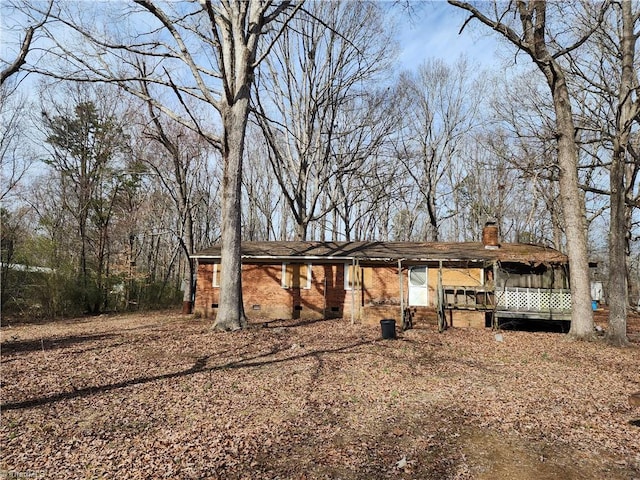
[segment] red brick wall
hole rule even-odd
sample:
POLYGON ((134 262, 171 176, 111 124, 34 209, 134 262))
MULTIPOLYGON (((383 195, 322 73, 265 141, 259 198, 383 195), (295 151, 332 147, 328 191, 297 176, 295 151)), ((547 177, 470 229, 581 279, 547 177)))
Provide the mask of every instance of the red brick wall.
POLYGON ((199 264, 197 269, 196 288, 196 292, 194 306, 194 313, 209 317, 212 313, 212 309, 211 305, 218 302, 218 295, 219 289, 212 287, 213 277, 213 264, 199 264))
MULTIPOLYGON (((344 290, 344 273, 343 264, 325 265, 312 265, 311 288, 282 288, 282 263, 277 264, 244 264, 242 268, 243 298, 246 313, 249 318, 311 318, 338 317, 350 315, 350 293, 344 290)), ((198 270, 195 312, 205 316, 214 316, 219 298, 219 288, 212 285, 214 264, 200 264, 198 270)))
MULTIPOLYGON (((368 321, 363 316, 369 315, 376 320, 382 310, 397 311, 396 320, 400 322, 400 289, 398 275, 396 266, 362 266, 363 287, 353 291, 344 289, 344 263, 328 264, 312 264, 311 288, 282 288, 282 263, 270 264, 262 264, 244 264, 242 268, 243 298, 246 313, 249 319, 286 319, 295 318, 314 319, 334 317, 351 318, 352 304, 354 308, 354 319, 368 321), (380 305, 379 312, 371 310, 380 305)), ((219 288, 212 285, 213 275, 213 264, 200 264, 198 270, 195 312, 205 316, 215 316, 219 297, 219 288)), ((433 323, 432 307, 422 307, 416 310, 416 321, 433 323)), ((406 300, 408 293, 408 282, 406 270, 402 270, 403 292, 406 300)), ((429 278, 438 270, 429 268, 429 278)), ((431 303, 436 296, 430 295, 431 303)))
MULTIPOLYGON (((298 318, 351 317, 352 304, 355 306, 354 317, 359 320, 363 306, 373 303, 392 304, 399 304, 400 297, 397 270, 395 267, 363 267, 364 289, 349 290, 345 290, 344 264, 312 264, 311 288, 282 288, 282 263, 277 264, 244 264, 242 268, 243 298, 246 313, 249 318, 298 318)), ((195 312, 205 316, 214 316, 219 298, 219 287, 213 287, 213 264, 200 264, 198 270, 195 312)), ((404 290, 406 296, 406 274, 404 290)))
MULTIPOLYGON (((374 304, 387 304, 400 305, 400 289, 397 266, 363 266, 364 285, 363 300, 363 305, 374 304)), ((406 299, 408 286, 406 273, 403 269, 403 290, 406 299)))

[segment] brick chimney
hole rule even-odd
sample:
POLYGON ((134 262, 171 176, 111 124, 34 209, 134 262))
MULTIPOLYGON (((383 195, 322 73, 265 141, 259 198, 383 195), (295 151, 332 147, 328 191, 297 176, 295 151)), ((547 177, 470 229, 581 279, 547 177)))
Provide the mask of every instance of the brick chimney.
POLYGON ((500 247, 499 240, 499 230, 495 221, 489 221, 485 223, 482 234, 482 243, 486 249, 497 249, 500 247))

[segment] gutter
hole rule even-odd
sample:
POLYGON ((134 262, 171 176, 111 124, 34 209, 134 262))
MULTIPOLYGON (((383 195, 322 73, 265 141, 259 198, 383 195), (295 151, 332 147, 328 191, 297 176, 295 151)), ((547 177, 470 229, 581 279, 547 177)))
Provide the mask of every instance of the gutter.
MULTIPOLYGON (((374 257, 346 256, 322 256, 318 255, 310 256, 288 255, 283 256, 265 255, 241 255, 241 259, 252 260, 282 260, 297 261, 327 260, 342 261, 342 262, 358 260, 359 261, 386 262, 386 263, 399 261, 406 262, 416 262, 420 263, 431 262, 464 262, 481 263, 485 264, 492 261, 487 259, 451 258, 444 257, 440 258, 428 257, 430 258, 420 258, 374 257)), ((220 259, 222 255, 190 255, 190 258, 197 259, 220 259)))
MULTIPOLYGON (((357 257, 350 256, 346 257, 338 256, 297 256, 293 255, 281 256, 261 256, 241 255, 241 259, 254 260, 288 260, 292 261, 296 260, 300 261, 305 260, 334 260, 344 262, 353 260, 357 257)), ((220 259, 222 255, 191 255, 190 258, 199 259, 220 259)))

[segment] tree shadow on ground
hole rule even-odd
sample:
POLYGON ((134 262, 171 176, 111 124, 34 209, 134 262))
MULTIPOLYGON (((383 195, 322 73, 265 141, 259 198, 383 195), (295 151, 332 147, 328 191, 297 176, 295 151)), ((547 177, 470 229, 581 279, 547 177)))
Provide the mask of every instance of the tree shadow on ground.
POLYGON ((97 341, 113 338, 117 335, 111 333, 107 334, 76 335, 57 338, 23 340, 7 341, 2 343, 2 356, 9 355, 21 353, 43 350, 51 350, 57 348, 67 348, 81 343, 97 341))
POLYGON ((249 328, 290 328, 297 327, 306 326, 322 322, 329 322, 334 321, 337 319, 319 318, 312 318, 310 319, 284 319, 266 320, 262 322, 257 321, 249 324, 249 328))
POLYGON ((184 377, 203 372, 212 372, 221 370, 247 368, 283 363, 304 358, 316 356, 322 354, 344 352, 363 345, 374 343, 375 340, 357 342, 341 347, 330 349, 315 350, 284 358, 274 359, 265 359, 287 349, 289 347, 277 347, 263 353, 236 361, 229 362, 223 365, 207 366, 210 355, 199 357, 190 368, 176 372, 130 379, 110 384, 77 388, 73 390, 21 401, 0 404, 0 409, 7 410, 16 410, 36 407, 54 403, 69 399, 80 398, 120 389, 136 385, 142 385, 153 382, 184 377))

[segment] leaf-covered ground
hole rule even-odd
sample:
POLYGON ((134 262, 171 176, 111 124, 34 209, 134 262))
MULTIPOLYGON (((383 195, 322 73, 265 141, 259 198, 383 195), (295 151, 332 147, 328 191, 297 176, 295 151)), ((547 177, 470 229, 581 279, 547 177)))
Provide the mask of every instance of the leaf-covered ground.
POLYGON ((1 450, 0 478, 93 479, 479 479, 640 479, 640 409, 629 406, 628 395, 640 389, 640 326, 637 319, 630 322, 631 348, 617 349, 600 342, 573 342, 561 333, 504 331, 500 342, 491 330, 451 329, 440 335, 431 327, 418 328, 399 335, 398 340, 381 340, 380 329, 337 320, 308 323, 285 321, 257 325, 237 333, 210 332, 208 321, 166 312, 161 314, 109 316, 44 325, 2 327, 1 450))

